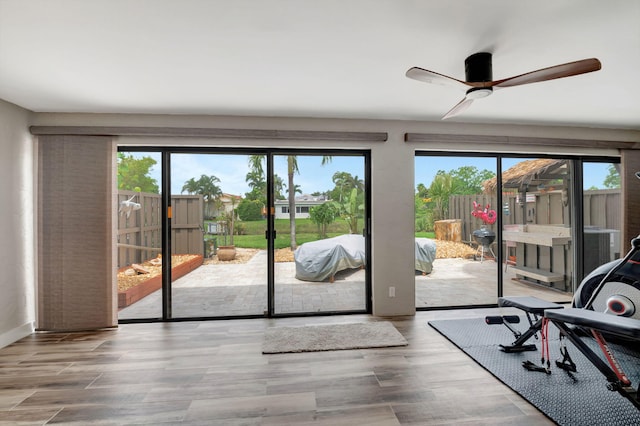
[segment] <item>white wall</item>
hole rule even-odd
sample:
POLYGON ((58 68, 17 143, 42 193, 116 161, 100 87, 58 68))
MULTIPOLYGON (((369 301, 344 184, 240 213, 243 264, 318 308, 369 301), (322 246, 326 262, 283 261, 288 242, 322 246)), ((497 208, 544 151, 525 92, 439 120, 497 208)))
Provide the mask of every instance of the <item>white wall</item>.
POLYGON ((34 215, 34 192, 33 188, 34 154, 32 138, 28 130, 30 112, 14 105, 0 100, 0 168, 2 175, 0 182, 0 234, 2 242, 0 246, 0 348, 30 334, 33 330, 35 319, 35 283, 34 215))
POLYGON ((506 136, 516 136, 640 142, 640 131, 536 126, 467 124, 447 122, 423 122, 368 120, 351 120, 299 118, 141 115, 63 114, 36 114, 34 124, 60 126, 138 126, 296 130, 375 132, 388 132, 390 138, 385 142, 300 141, 186 138, 120 137, 117 143, 124 145, 210 146, 239 147, 269 147, 370 149, 372 165, 371 181, 372 189, 372 260, 373 314, 380 316, 414 315, 415 311, 414 237, 414 156, 416 150, 432 151, 511 152, 597 155, 620 155, 617 149, 591 149, 578 151, 574 148, 515 146, 471 142, 464 144, 404 142, 404 132, 506 136), (390 285, 395 287, 396 298, 388 298, 390 285))
POLYGON ((176 145, 209 146, 331 148, 370 149, 372 154, 372 215, 373 219, 372 266, 374 314, 379 316, 412 315, 415 311, 413 256, 413 223, 414 151, 469 151, 546 153, 596 155, 619 155, 616 149, 592 149, 579 151, 569 148, 529 147, 480 143, 452 144, 404 143, 404 132, 508 136, 527 136, 556 138, 640 142, 640 132, 631 130, 472 124, 370 120, 304 119, 280 118, 136 115, 68 114, 33 113, 0 99, 0 168, 2 175, 0 182, 0 272, 0 348, 31 333, 36 320, 34 207, 35 153, 33 141, 28 129, 30 125, 103 126, 159 126, 335 131, 389 132, 389 141, 369 143, 343 142, 273 141, 166 138, 145 138, 123 137, 117 142, 124 145, 176 145), (396 298, 388 298, 388 286, 396 286, 396 298))

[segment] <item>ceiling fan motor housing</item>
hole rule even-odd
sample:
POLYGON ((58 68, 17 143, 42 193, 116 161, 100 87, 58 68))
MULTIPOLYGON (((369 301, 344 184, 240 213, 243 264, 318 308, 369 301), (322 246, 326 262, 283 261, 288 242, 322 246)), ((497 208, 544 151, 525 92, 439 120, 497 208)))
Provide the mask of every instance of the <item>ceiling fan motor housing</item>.
POLYGON ((467 82, 488 82, 492 81, 492 54, 487 52, 479 52, 468 57, 465 61, 465 74, 467 82))

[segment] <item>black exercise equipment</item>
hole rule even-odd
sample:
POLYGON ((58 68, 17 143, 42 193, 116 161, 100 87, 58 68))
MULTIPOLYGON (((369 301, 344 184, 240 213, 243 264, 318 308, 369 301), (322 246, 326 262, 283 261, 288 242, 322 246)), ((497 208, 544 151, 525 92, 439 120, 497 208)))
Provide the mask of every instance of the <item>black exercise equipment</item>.
POLYGON ((640 321, 636 319, 599 312, 586 309, 569 308, 560 310, 548 310, 544 312, 544 317, 554 323, 560 330, 576 347, 606 378, 608 382, 607 389, 618 392, 634 404, 640 411, 639 388, 635 389, 630 381, 619 365, 612 350, 602 334, 612 335, 636 342, 640 342, 640 321), (595 352, 582 340, 574 326, 589 330, 595 339, 603 353, 604 359, 595 352))
POLYGON ((501 350, 508 353, 514 352, 533 351, 537 351, 536 344, 524 344, 532 337, 538 338, 537 333, 541 331, 543 316, 546 309, 562 309, 563 305, 545 301, 536 297, 528 296, 523 296, 517 297, 500 297, 497 304, 501 307, 513 307, 524 311, 530 327, 523 333, 520 332, 508 324, 520 322, 519 317, 510 315, 504 316, 489 316, 484 319, 487 324, 504 324, 513 333, 516 340, 510 345, 499 345, 501 350))
POLYGON ((550 375, 550 365, 546 330, 550 320, 560 331, 560 352, 563 357, 561 361, 556 361, 556 366, 567 372, 569 376, 575 379, 572 373, 576 371, 576 366, 571 358, 563 341, 564 337, 569 339, 576 347, 606 378, 608 382, 607 389, 618 392, 630 401, 640 410, 640 384, 635 388, 618 363, 611 348, 604 337, 620 339, 637 347, 640 340, 640 235, 631 241, 631 249, 623 259, 600 266, 584 279, 574 297, 573 308, 568 308, 533 297, 499 297, 499 307, 514 307, 522 310, 526 313, 530 326, 526 332, 520 333, 508 324, 514 321, 505 317, 488 317, 484 320, 489 324, 503 323, 512 331, 516 339, 512 345, 500 345, 504 352, 515 352, 537 350, 534 344, 524 344, 530 338, 540 332, 542 344, 542 365, 538 366, 530 361, 524 361, 523 365, 527 370, 544 372, 550 375), (582 339, 583 331, 593 336, 604 356, 600 356, 582 339))
POLYGON ((631 242, 631 248, 624 258, 601 265, 584 278, 574 295, 572 306, 576 308, 583 308, 603 312, 609 312, 616 315, 640 319, 640 238, 636 237, 631 242))

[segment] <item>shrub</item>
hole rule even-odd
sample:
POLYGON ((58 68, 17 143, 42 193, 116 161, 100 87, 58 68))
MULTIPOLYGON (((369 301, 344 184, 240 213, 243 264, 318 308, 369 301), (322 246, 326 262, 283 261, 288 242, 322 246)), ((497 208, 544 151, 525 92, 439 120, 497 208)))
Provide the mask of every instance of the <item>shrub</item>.
POLYGON ((234 224, 234 234, 237 235, 246 235, 247 230, 246 229, 246 225, 243 223, 239 221, 236 221, 234 224))
POLYGON ((262 219, 262 203, 257 200, 253 200, 243 199, 239 204, 236 210, 239 218, 244 221, 254 221, 262 219))
POLYGON ((318 225, 319 234, 321 238, 326 238, 328 225, 335 221, 335 220, 339 214, 339 209, 337 205, 329 201, 317 206, 310 208, 310 220, 314 223, 318 225))

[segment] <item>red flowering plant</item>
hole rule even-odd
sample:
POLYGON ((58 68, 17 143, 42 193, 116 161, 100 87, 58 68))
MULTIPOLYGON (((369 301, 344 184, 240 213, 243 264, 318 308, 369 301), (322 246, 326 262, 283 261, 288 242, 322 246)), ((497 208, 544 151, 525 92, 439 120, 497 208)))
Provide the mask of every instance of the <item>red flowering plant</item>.
POLYGON ((490 208, 490 204, 488 204, 484 207, 476 202, 474 200, 473 205, 474 209, 472 210, 471 215, 482 220, 485 225, 491 225, 495 223, 497 219, 497 215, 496 211, 490 208))

